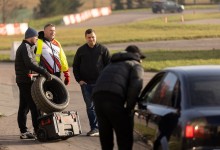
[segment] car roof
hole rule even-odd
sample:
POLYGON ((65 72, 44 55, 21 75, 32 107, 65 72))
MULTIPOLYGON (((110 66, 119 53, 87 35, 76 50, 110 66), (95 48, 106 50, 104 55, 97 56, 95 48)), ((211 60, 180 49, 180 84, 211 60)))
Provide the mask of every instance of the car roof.
POLYGON ((203 76, 216 75, 220 75, 220 65, 194 65, 192 66, 181 66, 165 68, 164 71, 169 71, 173 72, 177 74, 184 74, 188 76, 203 76))
POLYGON ((153 0, 153 2, 166 2, 168 0, 153 0))
POLYGON ((171 0, 155 0, 151 2, 155 3, 153 2, 157 3, 168 2, 175 2, 171 0))

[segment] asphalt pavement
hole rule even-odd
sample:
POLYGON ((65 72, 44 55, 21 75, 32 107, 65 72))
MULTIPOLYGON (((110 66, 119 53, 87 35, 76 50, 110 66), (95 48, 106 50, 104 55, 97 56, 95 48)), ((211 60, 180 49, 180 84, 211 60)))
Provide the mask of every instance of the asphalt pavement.
MULTIPOLYGON (((57 150, 63 149, 64 150, 70 149, 77 150, 97 150, 101 149, 98 137, 87 137, 86 134, 89 130, 89 126, 88 119, 86 114, 86 110, 79 85, 76 82, 74 78, 72 73, 72 69, 70 69, 71 75, 71 80, 70 85, 67 86, 70 96, 70 103, 66 110, 73 110, 78 111, 82 128, 83 133, 80 135, 69 139, 65 141, 57 141, 42 143, 35 141, 19 140, 19 131, 17 123, 17 115, 19 99, 19 95, 18 88, 15 82, 15 77, 14 64, 13 62, 7 63, 1 62, 0 65, 0 113, 3 115, 0 119, 0 150, 15 150, 13 149, 20 150, 29 150, 31 145, 31 150, 46 150, 50 149, 57 150)), ((142 150, 146 149, 146 145, 141 141, 139 136, 135 132, 134 146, 134 150, 142 150)), ((153 73, 145 73, 144 77, 145 83, 155 74, 153 73)), ((32 131, 30 112, 28 116, 28 121, 27 125, 32 131)))
MULTIPOLYGON (((79 86, 76 82, 74 78, 72 73, 72 69, 70 69, 71 75, 71 83, 67 87, 70 94, 70 103, 66 110, 73 110, 78 111, 80 115, 80 119, 83 133, 79 136, 71 138, 66 141, 40 143, 37 141, 23 141, 19 139, 19 130, 17 124, 17 120, 18 100, 19 94, 17 86, 15 80, 14 63, 12 62, 7 63, 1 62, 0 63, 0 114, 4 115, 0 119, 0 150, 15 150, 29 150, 31 145, 32 150, 49 150, 47 149, 60 150, 61 148, 64 150, 68 149, 79 150, 99 150, 100 146, 99 139, 96 137, 91 138, 84 135, 89 131, 89 125, 84 102, 82 96, 81 91, 79 86)), ((126 43, 110 44, 106 45, 110 50, 119 49, 123 50, 126 46, 130 44, 134 44, 138 46, 142 49, 157 50, 163 49, 178 50, 216 50, 220 48, 220 39, 216 38, 212 39, 207 39, 185 40, 163 41, 140 42, 126 43)), ((140 137, 135 133, 134 150, 138 150, 147 149, 145 144, 140 141, 140 137)), ((145 72, 144 79, 145 85, 149 80, 155 73, 145 72)), ((28 127, 31 128, 30 115, 28 118, 28 127)), ((66 50, 74 50, 74 47, 65 47, 66 50)))

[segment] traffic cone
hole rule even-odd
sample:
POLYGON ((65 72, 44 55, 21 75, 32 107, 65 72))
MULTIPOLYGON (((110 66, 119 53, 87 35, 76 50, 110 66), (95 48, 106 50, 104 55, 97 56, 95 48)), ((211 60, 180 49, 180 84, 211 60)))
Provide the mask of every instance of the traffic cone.
POLYGON ((184 17, 185 16, 181 15, 181 22, 184 22, 184 17))
POLYGON ((168 20, 167 16, 165 16, 164 21, 166 24, 168 21, 168 20))

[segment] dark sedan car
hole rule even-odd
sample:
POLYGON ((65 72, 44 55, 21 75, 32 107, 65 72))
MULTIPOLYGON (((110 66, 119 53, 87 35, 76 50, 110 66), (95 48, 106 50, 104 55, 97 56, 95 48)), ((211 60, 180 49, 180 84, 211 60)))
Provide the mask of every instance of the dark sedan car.
POLYGON ((140 101, 138 110, 139 114, 145 116, 147 126, 152 132, 148 142, 155 150, 159 149, 182 150, 209 150, 220 149, 220 65, 210 65, 206 66, 187 66, 168 68, 161 71, 153 77, 144 89, 140 96, 140 101))
POLYGON ((156 1, 152 2, 152 12, 154 13, 158 13, 158 12, 162 13, 169 12, 179 12, 179 13, 183 12, 184 8, 184 5, 181 5, 173 1, 169 0, 159 0, 161 1, 156 1))

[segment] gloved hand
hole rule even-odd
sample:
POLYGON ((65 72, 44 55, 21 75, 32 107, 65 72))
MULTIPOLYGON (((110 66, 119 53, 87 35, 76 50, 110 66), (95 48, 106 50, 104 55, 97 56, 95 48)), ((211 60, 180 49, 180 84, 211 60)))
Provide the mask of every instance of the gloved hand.
POLYGON ((65 81, 64 79, 64 84, 67 85, 70 83, 70 76, 69 71, 62 72, 64 73, 65 81))
POLYGON ((52 77, 50 73, 48 72, 46 72, 45 75, 44 75, 47 81, 51 81, 52 79, 52 77))

